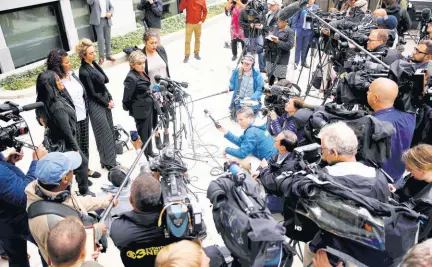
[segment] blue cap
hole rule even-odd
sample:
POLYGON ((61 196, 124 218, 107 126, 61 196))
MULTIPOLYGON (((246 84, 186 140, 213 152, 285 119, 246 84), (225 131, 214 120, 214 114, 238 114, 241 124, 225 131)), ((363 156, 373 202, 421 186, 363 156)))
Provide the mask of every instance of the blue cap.
POLYGON ((377 18, 377 25, 380 26, 384 26, 388 29, 392 30, 397 28, 397 18, 394 16, 391 15, 386 17, 381 17, 377 18))
POLYGON ((59 182, 71 171, 77 169, 81 165, 82 161, 81 155, 77 152, 73 151, 65 152, 66 153, 54 152, 48 153, 45 157, 38 161, 36 168, 35 174, 38 179, 42 184, 53 185, 59 185, 59 182))

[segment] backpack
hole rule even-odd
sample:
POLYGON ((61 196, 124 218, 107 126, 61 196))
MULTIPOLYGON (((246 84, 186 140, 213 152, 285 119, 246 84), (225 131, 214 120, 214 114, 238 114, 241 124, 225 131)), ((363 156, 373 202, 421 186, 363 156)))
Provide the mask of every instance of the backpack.
POLYGON ((249 266, 253 267, 264 266, 291 266, 293 255, 286 255, 286 261, 285 265, 281 265, 284 249, 285 231, 283 226, 278 224, 266 207, 266 203, 260 197, 258 184, 248 176, 243 183, 243 189, 247 199, 243 199, 237 190, 238 188, 230 177, 226 176, 222 176, 211 182, 207 191, 207 196, 213 205, 213 217, 217 230, 220 234, 226 246, 232 254, 234 259, 240 262, 242 266, 249 266), (255 207, 249 214, 245 210, 250 206, 245 203, 248 202, 255 207))

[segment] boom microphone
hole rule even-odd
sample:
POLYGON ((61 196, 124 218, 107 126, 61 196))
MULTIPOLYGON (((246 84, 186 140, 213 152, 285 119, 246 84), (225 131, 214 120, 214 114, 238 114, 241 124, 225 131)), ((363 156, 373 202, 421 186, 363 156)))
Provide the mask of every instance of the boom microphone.
POLYGON ((424 8, 421 12, 421 17, 423 21, 429 21, 431 17, 431 9, 427 8, 424 8))
POLYGON ((206 115, 207 116, 214 122, 216 128, 219 128, 217 129, 221 128, 221 127, 220 123, 215 120, 207 109, 205 109, 204 112, 206 115))
POLYGON ((159 81, 161 80, 166 81, 170 83, 174 83, 181 86, 181 87, 188 88, 188 83, 186 82, 181 82, 175 81, 167 77, 162 77, 159 75, 155 75, 154 78, 157 83, 161 82, 159 81))
POLYGON ((0 113, 0 116, 3 116, 11 113, 15 115, 18 115, 20 112, 33 110, 34 109, 39 108, 44 106, 43 102, 37 102, 22 106, 15 105, 12 109, 0 113))

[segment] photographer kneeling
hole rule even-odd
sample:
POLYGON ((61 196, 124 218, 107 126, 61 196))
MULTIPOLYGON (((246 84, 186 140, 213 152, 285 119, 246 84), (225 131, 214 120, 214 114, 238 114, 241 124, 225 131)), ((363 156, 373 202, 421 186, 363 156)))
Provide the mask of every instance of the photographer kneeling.
POLYGON ((247 171, 251 171, 251 164, 252 158, 257 158, 260 160, 266 159, 267 160, 277 153, 276 149, 273 146, 273 138, 266 130, 266 125, 259 126, 253 125, 255 120, 254 111, 250 108, 243 108, 237 111, 237 119, 242 129, 244 129, 244 133, 239 137, 222 127, 217 129, 223 133, 224 133, 224 137, 240 148, 226 148, 223 153, 238 158, 241 166, 247 171))
POLYGON ((291 97, 288 102, 285 103, 285 113, 281 116, 277 116, 276 112, 272 110, 269 114, 270 121, 270 133, 275 136, 279 134, 283 131, 288 130, 296 134, 297 138, 297 142, 300 143, 303 141, 304 130, 304 126, 307 120, 313 112, 309 109, 303 109, 304 100, 299 97, 291 97), (298 113, 296 112, 301 111, 298 113))
MULTIPOLYGON (((384 175, 378 170, 356 161, 356 155, 358 148, 358 140, 353 130, 348 125, 343 122, 337 122, 324 127, 320 132, 322 155, 322 159, 330 165, 321 170, 333 178, 337 182, 341 185, 346 187, 365 196, 376 199, 383 202, 387 202, 390 194, 387 181, 384 175)), ((306 266, 311 263, 314 256, 313 252, 328 246, 333 247, 333 244, 339 243, 343 240, 349 244, 352 242, 347 239, 336 238, 332 235, 320 230, 309 244, 305 244, 305 254, 303 264, 306 266)))
POLYGON ((401 59, 404 57, 396 50, 387 48, 387 43, 389 38, 389 34, 387 30, 385 29, 375 29, 370 32, 369 38, 367 42, 367 49, 372 52, 384 52, 385 57, 384 55, 382 59, 382 60, 385 64, 390 65, 397 60, 401 59))

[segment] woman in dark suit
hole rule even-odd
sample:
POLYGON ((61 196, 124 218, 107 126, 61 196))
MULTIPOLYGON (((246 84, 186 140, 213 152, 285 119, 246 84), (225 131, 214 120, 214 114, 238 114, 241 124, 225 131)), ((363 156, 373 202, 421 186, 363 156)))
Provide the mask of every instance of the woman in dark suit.
POLYGON ((76 53, 82 58, 81 66, 79 70, 79 78, 83 85, 87 93, 89 105, 89 114, 100 158, 102 168, 107 168, 108 170, 117 165, 116 161, 115 136, 111 109, 114 108, 114 103, 111 95, 105 85, 105 84, 109 82, 108 78, 99 65, 95 63, 96 56, 95 49, 92 42, 87 39, 82 39, 76 47, 76 53))
MULTIPOLYGON (((149 137, 150 139, 153 126, 154 101, 151 95, 150 82, 150 77, 144 72, 146 56, 141 51, 133 51, 129 57, 129 62, 131 69, 127 75, 124 84, 123 107, 125 111, 129 111, 129 113, 135 120, 138 133, 142 141, 146 142, 149 137)), ((157 156, 153 153, 152 146, 152 142, 149 143, 144 153, 147 159, 157 156)))
POLYGON ((44 103, 44 107, 36 110, 37 117, 43 121, 47 129, 47 136, 54 144, 58 144, 64 142, 65 151, 75 151, 79 152, 82 158, 82 164, 75 172, 76 178, 78 185, 80 195, 88 195, 95 196, 92 192, 88 190, 88 158, 81 152, 76 139, 76 114, 72 102, 63 96, 64 86, 57 74, 52 71, 48 70, 43 72, 38 76, 36 85, 37 97, 36 101, 40 101, 44 103))
MULTIPOLYGON (((89 161, 89 127, 88 104, 87 95, 83 85, 75 74, 72 69, 72 64, 66 51, 62 49, 57 49, 52 51, 51 51, 47 58, 47 69, 55 72, 60 77, 65 88, 61 93, 62 94, 73 103, 76 113, 77 122, 76 127, 77 132, 76 137, 80 149, 89 161)), ((98 178, 102 176, 99 172, 88 170, 88 176, 94 178, 98 178)), ((89 186, 93 185, 89 180, 89 186)))
MULTIPOLYGON (((159 35, 155 30, 150 29, 144 33, 143 39, 145 47, 143 48, 143 52, 146 56, 144 72, 148 74, 151 83, 150 88, 152 88, 156 83, 155 78, 154 80, 155 75, 159 75, 162 77, 170 77, 167 54, 165 50, 161 45, 160 47, 158 41, 159 35)), ((168 126, 169 115, 168 110, 162 108, 166 118, 164 125, 164 135, 163 146, 169 146, 169 137, 168 126)), ((160 136, 158 130, 155 133, 155 139, 156 147, 160 150, 162 149, 162 145, 160 136)), ((157 113, 156 111, 153 111, 153 127, 156 127, 158 122, 157 113)))

